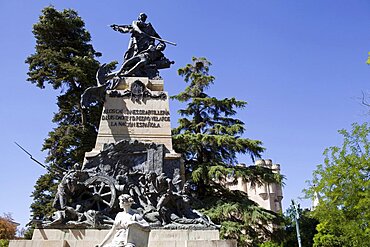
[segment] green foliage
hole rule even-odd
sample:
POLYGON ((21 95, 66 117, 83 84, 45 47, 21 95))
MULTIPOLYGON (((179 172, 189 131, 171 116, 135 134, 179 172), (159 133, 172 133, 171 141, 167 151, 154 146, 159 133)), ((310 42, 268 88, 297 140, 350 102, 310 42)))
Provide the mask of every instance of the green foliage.
POLYGON ((33 235, 34 229, 33 227, 28 227, 30 228, 25 229, 23 236, 23 238, 27 240, 31 240, 33 235))
POLYGON ((320 195, 319 204, 313 212, 314 217, 321 223, 317 226, 318 234, 315 235, 314 242, 314 246, 341 246, 346 247, 369 246, 370 240, 370 210, 369 206, 370 200, 370 145, 369 141, 370 129, 367 123, 361 125, 353 123, 351 131, 341 130, 339 132, 344 138, 342 146, 338 147, 335 146, 327 148, 324 153, 325 158, 323 165, 319 165, 314 172, 310 187, 306 192, 308 196, 313 197, 316 193, 320 195))
POLYGON ((204 58, 193 58, 193 64, 188 64, 178 72, 189 85, 184 91, 173 97, 181 102, 188 102, 186 109, 179 110, 180 114, 186 118, 179 118, 179 126, 173 130, 173 135, 174 144, 178 152, 185 154, 187 164, 194 171, 198 170, 202 175, 193 179, 198 182, 198 178, 209 181, 208 171, 209 172, 208 166, 211 161, 213 165, 222 164, 220 165, 236 163, 236 154, 241 153, 243 154, 248 153, 253 159, 260 156, 264 149, 261 146, 261 141, 242 138, 240 137, 244 132, 244 123, 238 119, 232 118, 236 113, 235 108, 243 108, 247 103, 243 101, 239 101, 234 98, 227 98, 220 100, 214 97, 210 97, 204 92, 214 82, 214 77, 208 74, 210 63, 204 58), (192 163, 193 159, 197 162, 192 163))
POLYGON ((36 39, 36 53, 27 58, 26 62, 30 67, 28 74, 29 76, 28 80, 37 84, 37 87, 44 88, 46 83, 51 83, 54 89, 58 89, 64 84, 70 86, 74 84, 77 87, 91 80, 91 75, 95 74, 98 64, 94 58, 95 52, 91 44, 87 44, 91 39, 90 35, 84 27, 84 22, 75 11, 70 9, 60 12, 51 6, 43 9, 38 23, 34 24, 33 29, 33 33, 36 39))
POLYGON ((271 223, 278 223, 277 215, 260 207, 254 202, 248 199, 248 195, 246 193, 237 190, 231 191, 216 183, 212 183, 208 186, 209 191, 213 191, 213 195, 209 194, 202 199, 203 205, 202 211, 216 223, 221 225, 220 233, 222 238, 237 239, 239 246, 253 246, 266 238, 271 237, 271 232, 268 226, 271 223))
POLYGON ((261 247, 282 247, 285 245, 276 243, 269 241, 264 243, 263 243, 258 246, 261 247))
POLYGON ((33 213, 34 218, 42 219, 49 214, 55 210, 52 205, 54 197, 54 191, 56 191, 57 185, 57 181, 58 180, 54 179, 56 175, 54 173, 48 172, 40 177, 36 182, 36 184, 32 193, 33 201, 31 208, 33 213))
POLYGON ((8 247, 9 245, 9 240, 7 239, 0 239, 0 247, 8 247))
POLYGON ((275 174, 269 169, 258 167, 237 167, 237 154, 248 154, 252 159, 259 158, 264 150, 261 141, 248 139, 242 137, 245 131, 244 124, 241 120, 234 118, 237 108, 241 109, 246 106, 246 102, 231 98, 219 99, 207 95, 206 91, 214 82, 215 78, 209 74, 209 67, 211 63, 204 58, 193 58, 193 62, 178 70, 179 75, 184 77, 185 82, 189 83, 185 90, 172 98, 187 104, 187 108, 178 110, 182 117, 178 120, 179 126, 173 130, 173 143, 176 151, 183 154, 187 178, 192 180, 195 186, 197 197, 203 204, 199 205, 205 213, 210 216, 215 223, 222 225, 221 231, 222 237, 238 239, 240 246, 253 246, 264 237, 271 234, 268 224, 277 219, 276 215, 257 206, 254 202, 250 201, 245 193, 238 191, 230 191, 221 184, 229 176, 241 177, 246 181, 256 184, 267 182, 281 182, 281 176, 275 174))
POLYGON ((90 43, 91 38, 89 32, 85 29, 83 21, 74 10, 69 9, 58 12, 53 6, 44 8, 38 22, 33 27, 33 33, 36 39, 35 53, 29 56, 25 61, 29 65, 28 80, 40 88, 45 88, 48 83, 54 89, 62 91, 57 100, 58 110, 53 117, 53 121, 57 126, 50 133, 43 146, 43 150, 49 151, 46 160, 54 171, 41 176, 36 183, 35 189, 32 195, 34 201, 31 206, 33 217, 44 217, 53 211, 51 204, 56 189, 56 185, 62 176, 62 172, 57 167, 68 169, 75 163, 83 162, 84 153, 91 150, 95 142, 101 107, 97 106, 90 109, 88 113, 84 115, 80 103, 80 97, 85 89, 96 84, 95 75, 100 63, 94 58, 96 53, 90 43), (86 117, 88 124, 82 124, 82 116, 86 117))
MULTIPOLYGON (((313 246, 313 238, 317 232, 316 227, 319 222, 312 216, 312 212, 308 209, 302 209, 298 203, 298 212, 299 216, 298 223, 299 221, 300 234, 302 246, 313 246)), ((290 206, 285 213, 285 226, 283 232, 283 237, 282 246, 286 246, 293 247, 298 246, 297 236, 296 229, 296 224, 295 220, 296 214, 293 205, 290 206)))
POLYGON ((367 60, 366 63, 370 65, 370 52, 367 54, 369 55, 367 60))

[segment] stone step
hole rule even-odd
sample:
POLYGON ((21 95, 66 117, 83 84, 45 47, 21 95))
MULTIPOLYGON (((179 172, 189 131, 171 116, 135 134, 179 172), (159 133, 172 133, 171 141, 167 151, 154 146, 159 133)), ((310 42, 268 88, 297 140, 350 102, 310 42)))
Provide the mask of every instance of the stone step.
POLYGON ((198 246, 205 247, 237 247, 237 241, 235 240, 190 240, 186 241, 186 246, 184 247, 200 247, 198 246))
POLYGON ((66 240, 46 240, 48 241, 42 240, 10 240, 9 245, 9 247, 69 247, 69 246, 66 240))
POLYGON ((237 243, 236 240, 191 240, 179 241, 169 240, 166 240, 162 241, 150 241, 148 245, 148 247, 237 247, 237 243))
POLYGON ((151 230, 149 237, 149 241, 175 241, 196 240, 219 240, 219 231, 217 230, 151 230))
MULTIPOLYGON (((8 247, 93 247, 99 244, 101 241, 93 240, 11 240, 8 247)), ((164 240, 162 241, 150 241, 147 247, 208 247, 237 247, 237 244, 235 240, 164 240)))
MULTIPOLYGON (((237 245, 236 240, 219 240, 219 230, 174 230, 152 229, 149 233, 149 242, 146 234, 146 242, 144 241, 144 236, 131 235, 137 238, 134 242, 138 244, 138 246, 157 247, 236 247, 237 245)), ((100 243, 105 237, 109 230, 87 229, 35 229, 34 231, 32 240, 11 240, 9 247, 93 247, 100 243)))
POLYGON ((81 240, 83 241, 79 240, 73 240, 75 241, 70 240, 72 241, 67 241, 67 246, 65 247, 94 247, 99 244, 100 244, 100 241, 93 241, 81 240))
POLYGON ((88 240, 86 241, 93 240, 101 240, 105 237, 109 230, 83 229, 35 229, 33 235, 32 240, 88 240))
MULTIPOLYGON (((32 240, 97 240, 101 240, 105 237, 109 230, 85 229, 35 229, 33 235, 32 240)), ((149 236, 149 241, 168 241, 182 240, 180 241, 189 240, 219 240, 219 230, 172 230, 152 229, 149 236)))

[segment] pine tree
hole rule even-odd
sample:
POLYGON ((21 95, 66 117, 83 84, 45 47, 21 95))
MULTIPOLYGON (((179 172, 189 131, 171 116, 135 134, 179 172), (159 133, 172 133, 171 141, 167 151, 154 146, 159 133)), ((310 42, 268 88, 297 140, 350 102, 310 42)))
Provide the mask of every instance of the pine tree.
POLYGON ((233 98, 217 99, 206 94, 206 90, 213 84, 215 78, 209 74, 209 67, 211 63, 204 58, 193 58, 193 64, 188 64, 177 72, 189 85, 185 90, 172 98, 188 104, 186 109, 179 110, 180 115, 184 117, 179 119, 179 126, 173 130, 173 143, 176 151, 183 154, 187 178, 192 180, 197 197, 203 203, 198 206, 217 223, 222 223, 221 234, 226 238, 237 238, 240 246, 246 246, 257 243, 262 236, 271 234, 268 224, 277 218, 272 212, 263 209, 248 198, 246 194, 240 191, 231 191, 225 188, 222 183, 229 175, 241 177, 246 181, 257 183, 281 181, 281 177, 275 174, 270 170, 265 168, 252 166, 247 168, 237 166, 237 154, 248 154, 252 160, 260 157, 264 149, 261 141, 248 139, 242 137, 245 129, 244 124, 241 120, 234 118, 236 114, 236 108, 242 108, 246 107, 246 102, 233 98))
POLYGON ((97 106, 90 109, 87 115, 87 124, 82 124, 82 110, 80 104, 80 97, 85 89, 96 84, 95 75, 100 63, 95 59, 97 54, 90 43, 91 39, 89 32, 85 29, 83 21, 74 10, 69 9, 58 12, 53 6, 43 9, 38 22, 33 27, 33 33, 36 39, 35 53, 29 56, 25 62, 29 64, 28 81, 42 89, 49 83, 53 89, 62 91, 56 100, 59 110, 54 116, 52 121, 58 125, 49 134, 44 143, 42 150, 48 150, 46 162, 50 164, 52 170, 41 176, 36 183, 32 196, 34 200, 31 206, 31 210, 34 218, 41 218, 53 212, 52 203, 57 183, 63 175, 59 167, 66 169, 70 168, 73 164, 82 162, 85 152, 90 151, 95 143, 101 107, 97 106))

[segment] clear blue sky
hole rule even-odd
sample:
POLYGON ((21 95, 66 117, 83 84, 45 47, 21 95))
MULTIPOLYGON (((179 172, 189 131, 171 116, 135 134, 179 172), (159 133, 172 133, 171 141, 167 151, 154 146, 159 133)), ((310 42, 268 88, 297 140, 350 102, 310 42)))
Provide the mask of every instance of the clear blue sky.
MULTIPOLYGON (((168 46, 165 52, 167 57, 177 62, 172 68, 161 72, 167 90, 172 96, 186 87, 175 71, 191 61, 191 56, 204 56, 213 62, 211 72, 216 78, 215 84, 210 90, 210 94, 217 97, 235 97, 248 102, 248 106, 237 115, 246 125, 245 137, 262 140, 266 149, 263 158, 271 158, 273 162, 281 164, 282 172, 286 177, 284 192, 283 208, 288 207, 291 199, 296 199, 305 207, 310 207, 311 201, 298 199, 303 196, 302 191, 316 166, 323 161, 322 153, 325 147, 339 145, 341 140, 336 130, 350 127, 351 123, 369 121, 368 109, 360 105, 361 92, 369 90, 370 68, 365 63, 370 46, 370 1, 320 0, 268 0, 264 1, 238 0, 229 1, 163 0, 108 1, 72 0, 56 1, 2 0, 0 4, 0 32, 1 58, 0 62, 2 93, 0 100, 1 130, 0 214, 11 211, 15 219, 23 225, 29 220, 30 195, 35 181, 45 171, 15 146, 16 140, 42 162, 46 154, 40 151, 44 139, 52 128, 51 118, 57 109, 55 103, 59 92, 49 89, 41 90, 26 81, 28 68, 24 61, 34 50, 35 41, 32 32, 32 25, 37 22, 41 9, 51 4, 58 9, 69 8, 75 9, 84 20, 92 36, 92 43, 97 51, 103 52, 100 62, 122 61, 122 55, 127 46, 129 37, 113 31, 107 26, 114 23, 129 24, 141 12, 146 12, 150 21, 162 37, 177 43, 177 47, 168 46)), ((181 105, 171 101, 172 127, 176 126, 176 112, 181 105)), ((240 157, 240 162, 251 164, 249 157, 240 157)))

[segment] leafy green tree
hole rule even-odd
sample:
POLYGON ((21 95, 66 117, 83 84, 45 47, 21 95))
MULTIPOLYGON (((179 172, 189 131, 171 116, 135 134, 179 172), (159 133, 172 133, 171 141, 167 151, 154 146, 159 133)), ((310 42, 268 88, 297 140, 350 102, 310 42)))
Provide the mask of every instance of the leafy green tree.
MULTIPOLYGON (((318 221, 312 216, 312 212, 308 209, 302 209, 298 203, 298 212, 299 216, 298 223, 299 221, 300 234, 302 246, 313 247, 313 240, 314 236, 317 232, 316 227, 318 225, 318 221)), ((285 224, 283 232, 284 236, 284 240, 282 242, 283 246, 298 247, 296 228, 296 223, 295 221, 296 213, 292 204, 286 211, 284 215, 285 220, 285 224)))
POLYGON ((346 247, 369 246, 370 240, 370 210, 369 206, 370 200, 370 144, 369 140, 370 128, 366 123, 361 125, 354 123, 350 132, 346 130, 340 130, 339 132, 343 137, 343 144, 339 147, 335 146, 327 148, 324 153, 324 164, 318 166, 314 172, 310 187, 306 192, 308 196, 312 197, 318 193, 320 197, 318 206, 313 210, 313 216, 320 222, 317 227, 318 232, 314 238, 314 246, 341 246, 346 247))
POLYGON ((273 241, 267 241, 269 242, 265 242, 259 245, 259 247, 283 247, 284 245, 272 242, 273 241))
POLYGON ((91 39, 89 32, 85 29, 83 21, 74 10, 69 9, 60 11, 51 6, 44 8, 38 22, 33 27, 33 33, 36 39, 35 53, 31 55, 25 61, 29 64, 28 81, 43 89, 48 83, 53 89, 62 91, 57 100, 58 110, 53 117, 53 121, 57 126, 50 132, 43 145, 43 149, 48 151, 47 161, 53 171, 49 171, 38 179, 32 196, 34 200, 31 206, 33 217, 43 217, 53 212, 52 203, 56 186, 62 175, 62 171, 58 167, 69 169, 74 163, 83 162, 84 153, 92 149, 95 143, 101 107, 97 106, 90 109, 86 116, 86 120, 89 124, 82 124, 83 111, 80 105, 80 97, 85 89, 96 84, 95 75, 100 63, 95 59, 97 54, 90 43, 91 39))
POLYGON ((193 63, 181 68, 178 72, 189 85, 184 91, 172 97, 180 102, 187 103, 187 108, 178 111, 184 117, 179 119, 179 126, 173 130, 173 141, 175 150, 183 154, 187 178, 192 180, 197 198, 204 203, 198 206, 217 223, 222 223, 221 235, 228 238, 237 238, 241 246, 255 245, 260 239, 262 235, 267 235, 271 234, 268 224, 277 217, 273 213, 261 208, 248 198, 246 194, 240 191, 230 191, 223 186, 223 182, 229 175, 241 177, 246 181, 258 183, 281 181, 281 177, 275 174, 269 169, 253 166, 245 168, 237 166, 237 154, 248 154, 252 159, 259 158, 264 150, 261 141, 243 138, 244 124, 241 120, 234 118, 236 112, 235 108, 245 108, 246 102, 233 98, 217 99, 206 94, 206 90, 213 84, 215 78, 208 73, 211 63, 204 58, 193 58, 193 63))
POLYGON ((9 245, 9 240, 7 239, 0 239, 0 247, 8 247, 9 245))

